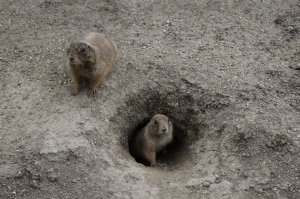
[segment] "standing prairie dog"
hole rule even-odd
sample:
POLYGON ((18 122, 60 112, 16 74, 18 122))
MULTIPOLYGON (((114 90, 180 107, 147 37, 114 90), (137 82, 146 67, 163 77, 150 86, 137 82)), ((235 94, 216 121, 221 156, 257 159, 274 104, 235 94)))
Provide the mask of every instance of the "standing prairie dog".
POLYGON ((68 70, 70 74, 75 85, 75 89, 72 92, 73 96, 77 94, 85 80, 89 80, 89 95, 95 95, 97 86, 103 81, 109 72, 116 61, 117 55, 117 47, 114 41, 107 38, 106 35, 94 32, 91 32, 83 37, 82 39, 70 45, 69 49, 67 49, 68 63, 68 70))
POLYGON ((144 159, 151 163, 151 166, 154 166, 156 163, 156 153, 160 151, 168 144, 172 141, 173 133, 173 126, 171 122, 167 116, 161 114, 157 114, 152 118, 146 126, 134 134, 131 138, 129 145, 130 154, 136 159, 144 159))

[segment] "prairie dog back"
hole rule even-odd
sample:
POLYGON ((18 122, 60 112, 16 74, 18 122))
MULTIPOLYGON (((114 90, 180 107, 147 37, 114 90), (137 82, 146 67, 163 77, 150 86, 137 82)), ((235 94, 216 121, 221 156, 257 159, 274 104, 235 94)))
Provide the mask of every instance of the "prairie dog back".
POLYGON ((107 38, 108 37, 104 34, 93 32, 91 32, 83 37, 83 41, 85 41, 98 48, 100 53, 100 60, 105 61, 103 62, 109 63, 113 62, 112 64, 114 63, 117 57, 117 53, 118 49, 115 42, 107 38))

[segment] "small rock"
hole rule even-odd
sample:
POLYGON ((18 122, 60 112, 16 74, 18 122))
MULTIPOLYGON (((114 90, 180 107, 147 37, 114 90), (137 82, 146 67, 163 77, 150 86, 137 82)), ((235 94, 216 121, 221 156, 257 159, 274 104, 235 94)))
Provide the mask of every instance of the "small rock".
POLYGON ((20 171, 18 171, 16 175, 17 178, 21 178, 23 175, 24 174, 20 171))
POLYGON ((254 187, 254 189, 257 193, 262 194, 263 193, 263 189, 258 187, 254 187))
POLYGON ((57 181, 58 177, 57 173, 55 172, 54 168, 51 168, 47 170, 48 176, 48 180, 52 182, 53 182, 57 181))
POLYGON ((257 192, 259 193, 263 193, 263 189, 258 189, 257 192))
POLYGON ((297 27, 294 25, 289 25, 287 28, 288 32, 292 33, 297 32, 297 27))
POLYGON ((205 183, 204 181, 202 185, 205 187, 209 187, 210 185, 210 183, 206 181, 205 183))
POLYGON ((54 168, 51 168, 47 170, 47 173, 53 173, 55 171, 54 168))
POLYGON ((36 180, 32 180, 30 183, 30 186, 36 189, 37 188, 39 188, 39 186, 36 180))
POLYGON ((49 174, 48 175, 48 180, 52 182, 57 181, 58 177, 57 174, 53 173, 49 174))
POLYGON ((169 20, 167 20, 166 22, 170 27, 172 24, 173 23, 169 20))

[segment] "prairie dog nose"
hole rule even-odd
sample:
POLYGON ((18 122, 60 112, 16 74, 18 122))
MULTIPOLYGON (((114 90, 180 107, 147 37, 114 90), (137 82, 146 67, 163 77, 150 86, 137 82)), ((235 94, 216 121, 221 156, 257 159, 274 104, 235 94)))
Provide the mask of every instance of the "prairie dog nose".
POLYGON ((72 56, 70 56, 69 59, 72 63, 74 61, 74 57, 72 56))
POLYGON ((167 129, 164 125, 162 128, 163 133, 164 132, 168 131, 167 130, 167 129))

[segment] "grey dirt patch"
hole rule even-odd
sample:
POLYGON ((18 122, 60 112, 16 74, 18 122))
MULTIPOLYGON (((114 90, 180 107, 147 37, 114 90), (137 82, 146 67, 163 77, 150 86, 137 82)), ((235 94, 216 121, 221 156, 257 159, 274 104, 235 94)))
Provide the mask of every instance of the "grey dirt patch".
POLYGON ((194 198, 275 199, 300 198, 299 170, 300 134, 300 83, 299 0, 231 1, 212 0, 208 1, 149 0, 97 1, 46 0, 12 1, 0 1, 0 31, 1 35, 0 66, 0 198, 194 198), (73 84, 66 70, 66 48, 81 35, 93 31, 105 33, 116 41, 119 51, 117 62, 103 84, 99 86, 95 97, 86 97, 87 87, 75 97, 70 94, 73 84), (174 125, 174 142, 158 155, 157 166, 151 167, 139 163, 129 154, 128 143, 133 133, 158 112, 171 118, 174 125))

